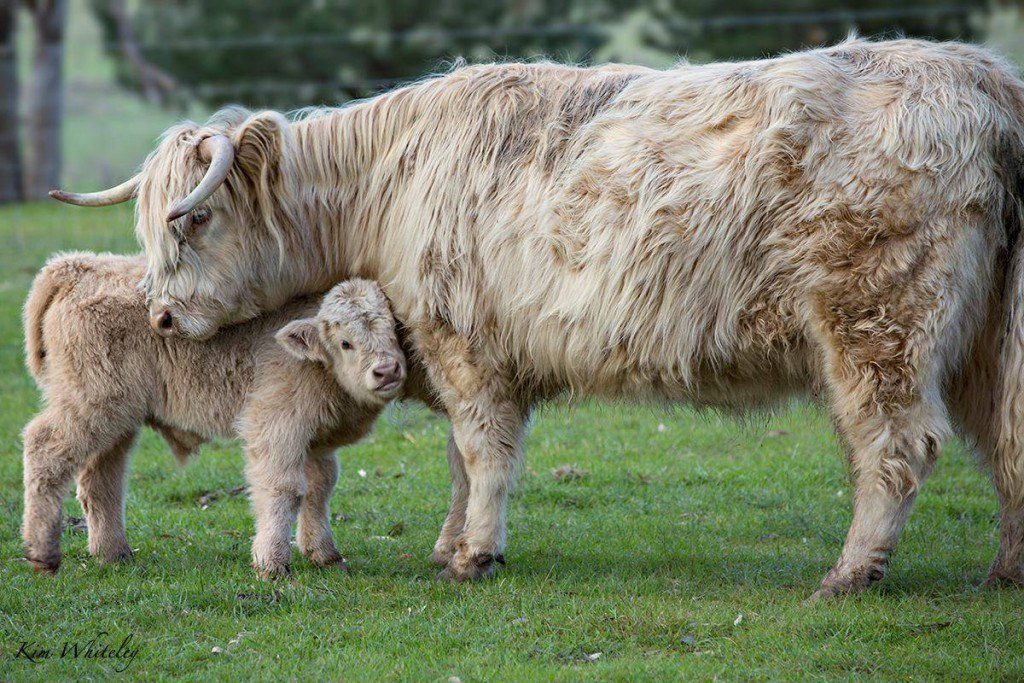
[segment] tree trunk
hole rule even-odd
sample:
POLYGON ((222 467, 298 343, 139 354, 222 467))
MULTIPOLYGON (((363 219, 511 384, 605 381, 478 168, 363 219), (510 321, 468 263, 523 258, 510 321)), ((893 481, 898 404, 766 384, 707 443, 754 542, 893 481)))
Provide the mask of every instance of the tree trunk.
POLYGON ((107 7, 116 24, 118 40, 122 53, 138 78, 143 94, 152 104, 163 105, 170 101, 178 87, 176 80, 170 75, 151 63, 145 58, 136 38, 133 20, 124 0, 108 0, 107 7))
POLYGON ((49 190, 59 186, 62 159, 61 150, 61 128, 64 106, 63 79, 63 42, 67 11, 67 0, 38 0, 30 4, 34 24, 35 40, 35 50, 32 81, 29 98, 28 127, 28 138, 31 155, 31 165, 26 177, 25 192, 28 199, 45 198, 49 190))
POLYGON ((18 84, 16 55, 14 38, 16 18, 16 6, 12 3, 0 3, 0 204, 15 202, 22 200, 22 170, 18 121, 19 116, 18 101, 18 84))

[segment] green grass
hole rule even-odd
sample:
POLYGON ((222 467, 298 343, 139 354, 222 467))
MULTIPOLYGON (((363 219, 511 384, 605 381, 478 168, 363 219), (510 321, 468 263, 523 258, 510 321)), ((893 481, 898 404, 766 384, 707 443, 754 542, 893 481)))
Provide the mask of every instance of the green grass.
MULTIPOLYGON (((38 407, 37 393, 22 366, 19 311, 32 275, 54 250, 133 250, 128 209, 81 210, 53 204, 0 210, 0 630, 0 679, 106 678, 114 673, 112 662, 53 657, 37 664, 13 657, 24 640, 59 649, 65 641, 83 642, 102 630, 118 641, 130 633, 141 650, 124 675, 136 678, 221 680, 294 678, 434 680, 695 679, 1018 679, 1024 675, 1024 591, 978 589, 996 547, 994 493, 960 446, 949 445, 922 495, 885 582, 864 596, 811 606, 803 603, 837 555, 849 520, 849 489, 838 447, 823 414, 798 405, 769 420, 740 425, 728 419, 626 406, 551 407, 536 417, 527 441, 527 465, 511 504, 509 565, 490 583, 455 586, 435 582, 426 558, 447 506, 446 424, 415 405, 391 410, 368 441, 341 452, 342 474, 332 505, 335 535, 353 567, 352 576, 318 570, 297 557, 292 581, 258 583, 247 565, 251 523, 245 498, 223 495, 204 510, 195 501, 208 492, 227 492, 243 483, 241 450, 234 444, 208 446, 189 466, 178 468, 163 443, 147 432, 132 462, 127 516, 135 563, 102 567, 87 555, 84 533, 64 533, 65 561, 57 578, 35 575, 20 558, 21 471, 19 430, 38 407), (557 482, 550 470, 571 463, 590 472, 577 481, 557 482), (382 539, 400 521, 405 532, 382 539)), ((82 514, 70 499, 65 512, 82 514)))

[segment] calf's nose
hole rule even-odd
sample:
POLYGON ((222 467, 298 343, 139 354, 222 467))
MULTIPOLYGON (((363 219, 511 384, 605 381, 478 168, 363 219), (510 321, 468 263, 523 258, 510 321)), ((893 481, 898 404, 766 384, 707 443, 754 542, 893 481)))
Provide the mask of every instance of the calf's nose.
POLYGON ((162 336, 171 336, 174 332, 174 321, 173 316, 168 309, 160 309, 150 314, 149 320, 151 328, 158 334, 162 336))
POLYGON ((401 368, 398 360, 391 360, 382 363, 373 368, 372 373, 375 378, 381 382, 388 381, 392 381, 401 377, 401 368))

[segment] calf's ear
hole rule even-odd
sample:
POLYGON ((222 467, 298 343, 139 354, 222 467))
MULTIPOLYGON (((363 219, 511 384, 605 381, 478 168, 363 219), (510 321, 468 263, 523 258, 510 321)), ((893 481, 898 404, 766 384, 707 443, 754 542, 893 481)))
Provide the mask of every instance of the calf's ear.
POLYGON ((301 360, 307 360, 322 363, 328 361, 328 355, 321 341, 316 318, 308 318, 293 321, 282 328, 275 335, 276 341, 291 355, 301 360))

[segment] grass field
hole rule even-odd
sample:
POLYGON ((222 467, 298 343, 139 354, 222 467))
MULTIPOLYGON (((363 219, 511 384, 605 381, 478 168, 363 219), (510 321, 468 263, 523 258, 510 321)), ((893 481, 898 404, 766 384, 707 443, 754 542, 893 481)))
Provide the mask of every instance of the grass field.
MULTIPOLYGON (((115 646, 130 635, 139 652, 122 676, 151 680, 179 677, 207 680, 300 678, 449 680, 687 679, 1018 679, 1024 676, 1024 591, 978 589, 996 547, 995 504, 989 485, 960 447, 948 446, 914 513, 886 581, 865 596, 814 606, 803 604, 839 551, 849 518, 848 478, 826 419, 818 411, 798 405, 768 420, 740 425, 731 420, 616 405, 548 408, 536 418, 527 442, 527 466, 512 502, 509 564, 492 583, 454 586, 436 582, 426 558, 447 505, 444 422, 413 405, 393 409, 367 442, 341 452, 342 474, 332 505, 336 537, 353 568, 351 576, 318 570, 296 557, 294 578, 269 585, 256 581, 247 564, 251 522, 245 498, 230 492, 243 483, 241 453, 234 444, 209 446, 185 468, 178 467, 162 442, 147 432, 132 463, 127 515, 136 561, 125 566, 100 566, 88 556, 83 532, 65 532, 65 560, 57 578, 35 575, 20 558, 21 471, 19 431, 38 406, 37 394, 22 365, 20 307, 33 273, 54 250, 133 250, 128 209, 80 210, 44 204, 0 211, 0 679, 109 678, 124 662, 58 656, 65 642, 85 645, 99 633, 115 646), (580 480, 557 481, 550 470, 568 463, 587 472, 580 480), (24 641, 53 655, 36 663, 16 655, 24 641)), ((65 513, 82 515, 70 498, 65 513)))
MULTIPOLYGON (((865 596, 810 607, 803 602, 838 555, 850 516, 848 478, 824 415, 796 406, 769 420, 740 425, 727 419, 617 405, 548 408, 535 419, 527 444, 527 465, 510 509, 509 564, 492 583, 457 586, 436 583, 426 558, 447 507, 446 424, 415 405, 398 407, 382 419, 373 438, 340 454, 342 474, 332 505, 336 538, 353 569, 351 576, 323 572, 296 557, 294 578, 270 585, 256 581, 247 564, 252 523, 244 496, 231 495, 243 482, 241 450, 234 444, 209 446, 188 466, 179 468, 162 442, 147 432, 132 463, 127 515, 135 563, 104 568, 88 557, 83 532, 64 533, 64 564, 57 578, 36 576, 20 558, 21 470, 20 430, 38 407, 38 395, 23 367, 20 308, 32 276, 49 254, 63 249, 133 251, 129 209, 78 210, 53 204, 0 209, 0 680, 107 679, 116 675, 147 680, 332 679, 492 680, 667 679, 1019 679, 1024 677, 1024 591, 978 589, 996 549, 995 495, 960 447, 947 447, 914 512, 886 581, 865 596), (122 674, 123 661, 59 657, 66 642, 84 648, 97 635, 115 647, 130 635, 139 653, 122 674), (560 483, 550 471, 573 464, 587 476, 560 483), (16 655, 23 644, 52 652, 36 664, 16 655)), ((124 178, 176 114, 148 108, 115 88, 83 0, 72 1, 65 181, 74 189, 92 189, 124 178)), ((82 516, 69 496, 67 515, 82 516)))

